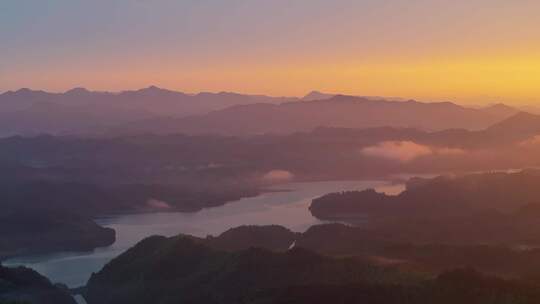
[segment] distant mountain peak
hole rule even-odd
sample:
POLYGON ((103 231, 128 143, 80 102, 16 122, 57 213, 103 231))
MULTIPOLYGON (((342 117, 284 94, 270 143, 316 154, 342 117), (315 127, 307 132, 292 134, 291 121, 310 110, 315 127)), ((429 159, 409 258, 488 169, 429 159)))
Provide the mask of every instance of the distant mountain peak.
POLYGON ((141 91, 161 91, 165 90, 161 88, 154 85, 151 85, 145 88, 141 89, 141 91))
POLYGON ((531 132, 535 132, 540 131, 540 116, 526 112, 521 111, 500 122, 495 124, 488 128, 489 130, 501 132, 516 131, 531 132))
POLYGON ((65 94, 78 95, 90 93, 90 91, 83 87, 76 87, 74 88, 69 90, 65 92, 65 94))
POLYGON ((33 90, 29 88, 22 88, 15 91, 9 91, 5 92, 2 94, 0 95, 6 95, 17 96, 26 98, 27 97, 36 96, 46 94, 51 94, 40 90, 33 90))
POLYGON ((509 108, 513 108, 503 103, 493 103, 495 104, 491 104, 484 108, 487 108, 485 109, 494 108, 504 108, 508 109, 509 108))
POLYGON ((486 111, 491 111, 491 112, 495 111, 502 112, 512 112, 516 113, 520 111, 515 108, 502 103, 497 103, 486 106, 482 109, 486 111))
POLYGON ((538 115, 532 114, 528 112, 523 111, 519 111, 519 112, 507 119, 506 121, 538 121, 540 120, 540 116, 538 115))
POLYGON ((17 94, 22 94, 35 92, 37 92, 33 90, 28 88, 21 88, 16 91, 14 92, 17 94))
MULTIPOLYGON (((340 94, 336 94, 327 99, 322 99, 322 101, 326 101, 327 100, 333 102, 358 102, 375 101, 361 96, 355 96, 340 94)), ((381 100, 376 100, 379 101, 381 100)))
POLYGON ((302 98, 302 100, 307 101, 313 101, 320 100, 329 99, 337 95, 333 94, 324 93, 315 90, 310 92, 302 98))
POLYGON ((161 88, 154 85, 151 85, 151 86, 134 91, 128 91, 126 92, 135 93, 141 93, 149 95, 158 95, 162 94, 175 93, 182 94, 182 93, 161 88))
POLYGON ((168 91, 168 90, 158 87, 154 85, 150 85, 150 86, 137 90, 140 92, 161 92, 168 91))
POLYGON ((506 105, 502 103, 496 103, 479 109, 483 112, 493 116, 505 118, 510 118, 515 115, 519 114, 520 110, 516 108, 506 105))

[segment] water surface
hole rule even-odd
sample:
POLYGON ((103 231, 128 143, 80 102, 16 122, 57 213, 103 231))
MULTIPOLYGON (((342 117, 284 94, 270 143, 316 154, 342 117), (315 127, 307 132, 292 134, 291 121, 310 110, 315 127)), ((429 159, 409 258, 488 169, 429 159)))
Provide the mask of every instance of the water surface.
POLYGON ((327 193, 346 190, 362 190, 368 188, 375 188, 379 191, 394 194, 403 190, 403 185, 393 185, 386 182, 376 181, 339 181, 332 182, 293 183, 279 186, 279 189, 286 189, 290 191, 270 192, 255 197, 241 199, 223 206, 206 209, 195 213, 181 213, 173 212, 163 213, 129 214, 99 219, 95 220, 101 225, 115 229, 117 240, 113 245, 95 250, 91 252, 62 252, 53 254, 16 258, 5 261, 4 266, 12 266, 23 265, 34 269, 47 277, 54 283, 63 283, 71 287, 85 285, 92 272, 97 272, 109 261, 144 238, 153 235, 173 236, 182 233, 203 237, 209 235, 217 235, 228 229, 241 225, 263 225, 274 224, 281 225, 295 231, 301 232, 313 225, 321 222, 312 216, 308 209, 312 199, 327 193))

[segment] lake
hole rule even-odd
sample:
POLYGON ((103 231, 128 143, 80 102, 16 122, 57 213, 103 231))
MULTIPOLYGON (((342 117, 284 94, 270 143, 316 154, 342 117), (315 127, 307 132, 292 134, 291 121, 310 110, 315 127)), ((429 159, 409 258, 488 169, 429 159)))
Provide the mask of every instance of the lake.
POLYGON ((46 276, 54 283, 62 283, 72 287, 77 287, 85 284, 92 273, 100 270, 106 263, 146 237, 153 235, 173 236, 181 233, 202 237, 219 234, 228 229, 241 225, 267 225, 272 224, 281 225, 295 231, 302 232, 311 226, 322 222, 312 216, 308 209, 312 199, 331 192, 350 190, 361 190, 369 188, 374 188, 381 192, 396 194, 404 190, 404 185, 378 181, 334 181, 326 182, 292 183, 278 186, 274 190, 288 190, 284 191, 267 192, 255 197, 241 199, 219 207, 210 208, 194 213, 181 213, 173 212, 161 213, 129 214, 97 219, 96 222, 103 226, 115 229, 117 240, 113 245, 88 252, 62 252, 53 254, 14 258, 3 262, 3 266, 15 266, 22 265, 33 269, 46 276))

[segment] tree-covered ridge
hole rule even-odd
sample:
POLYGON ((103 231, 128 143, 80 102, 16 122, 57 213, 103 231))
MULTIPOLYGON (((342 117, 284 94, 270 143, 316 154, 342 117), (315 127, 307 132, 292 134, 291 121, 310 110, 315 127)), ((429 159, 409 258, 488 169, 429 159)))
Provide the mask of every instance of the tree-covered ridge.
POLYGON ((512 246, 535 246, 540 244, 540 187, 540 175, 538 170, 526 170, 516 173, 487 173, 458 176, 442 176, 431 179, 413 179, 408 184, 407 190, 396 196, 377 193, 373 190, 332 193, 313 200, 310 209, 311 213, 318 218, 358 223, 375 235, 386 235, 400 241, 421 243, 462 244, 470 245, 479 244, 500 244, 512 246))
MULTIPOLYGON (((224 251, 216 248, 215 239, 199 239, 186 236, 181 236, 173 238, 151 237, 144 240, 111 262, 91 278, 86 288, 86 298, 90 304, 135 303, 233 303, 376 303, 386 304, 477 303, 496 304, 517 303, 522 304, 537 303, 540 299, 540 285, 534 279, 503 279, 483 274, 468 268, 461 268, 432 276, 420 272, 375 264, 360 256, 339 257, 324 256, 302 248, 276 251, 258 248, 224 251)), ((247 228, 241 228, 240 234, 245 235, 247 228)), ((277 232, 276 227, 268 227, 269 231, 277 232)), ((254 234, 261 233, 261 229, 257 228, 254 234)), ((283 233, 275 237, 280 240, 283 233)))
POLYGON ((54 285, 46 278, 34 271, 30 269, 22 267, 14 268, 8 268, 0 265, 0 303, 5 304, 75 304, 74 300, 67 290, 63 287, 54 285))

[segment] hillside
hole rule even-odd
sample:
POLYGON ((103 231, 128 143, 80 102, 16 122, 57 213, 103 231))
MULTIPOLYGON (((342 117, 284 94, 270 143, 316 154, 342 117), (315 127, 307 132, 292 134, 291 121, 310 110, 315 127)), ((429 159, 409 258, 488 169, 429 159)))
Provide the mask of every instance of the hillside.
POLYGON ((227 252, 210 248, 193 238, 182 236, 171 238, 153 236, 142 241, 109 263, 99 272, 93 275, 86 286, 85 297, 89 304, 140 303, 243 303, 382 303, 386 304, 477 303, 504 304, 507 299, 519 297, 521 304, 537 303, 540 296, 534 284, 518 280, 506 280, 485 275, 470 269, 460 269, 446 272, 434 277, 420 275, 412 271, 405 272, 385 266, 376 266, 364 259, 356 257, 337 258, 319 255, 305 249, 297 248, 283 252, 274 252, 258 248, 227 252))
POLYGON ((54 286, 49 280, 30 269, 22 267, 16 268, 7 268, 0 265, 0 303, 13 304, 74 304, 76 303, 67 290, 65 290, 58 286, 54 286))

